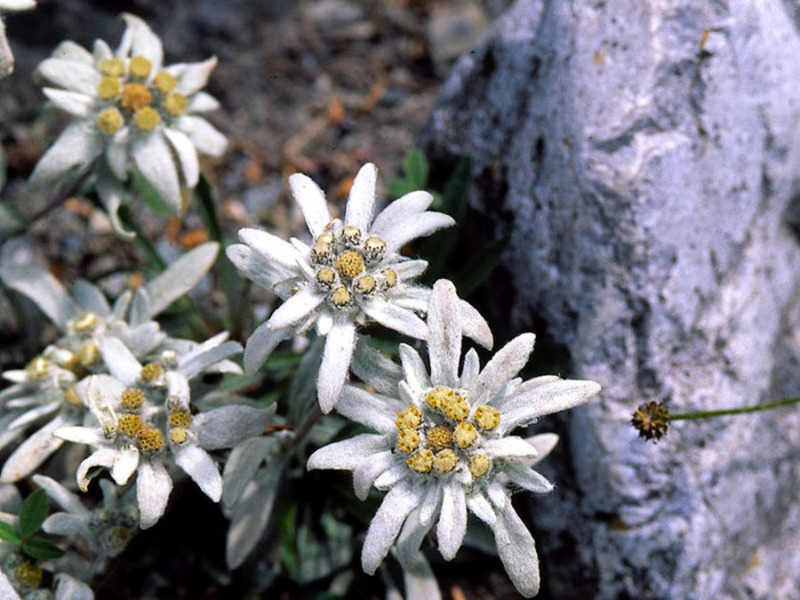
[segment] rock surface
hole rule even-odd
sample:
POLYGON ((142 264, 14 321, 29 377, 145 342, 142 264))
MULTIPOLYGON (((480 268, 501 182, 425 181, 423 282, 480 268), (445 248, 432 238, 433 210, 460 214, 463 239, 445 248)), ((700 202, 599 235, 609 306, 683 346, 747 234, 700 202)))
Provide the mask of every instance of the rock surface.
POLYGON ((558 491, 537 501, 532 519, 543 559, 543 585, 555 598, 792 599, 800 597, 799 413, 794 409, 712 420, 673 423, 669 435, 656 446, 639 441, 628 420, 637 403, 652 399, 665 401, 673 412, 747 405, 800 392, 799 224, 800 220, 800 42, 796 3, 778 0, 717 2, 682 0, 666 3, 614 0, 599 2, 519 0, 477 49, 463 57, 445 85, 422 138, 428 153, 439 165, 465 155, 472 156, 472 205, 515 236, 504 266, 513 274, 512 314, 517 331, 533 326, 571 347, 574 374, 602 382, 603 396, 564 423, 569 433, 552 465, 558 491))

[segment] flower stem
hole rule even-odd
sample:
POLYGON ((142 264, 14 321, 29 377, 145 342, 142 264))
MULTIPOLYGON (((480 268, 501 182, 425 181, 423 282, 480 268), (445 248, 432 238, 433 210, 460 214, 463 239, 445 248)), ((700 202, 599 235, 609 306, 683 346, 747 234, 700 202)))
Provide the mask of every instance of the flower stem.
POLYGON ((730 415, 747 414, 791 405, 800 403, 800 397, 792 397, 746 407, 705 411, 696 411, 684 413, 669 414, 667 418, 671 421, 678 420, 687 420, 730 415))

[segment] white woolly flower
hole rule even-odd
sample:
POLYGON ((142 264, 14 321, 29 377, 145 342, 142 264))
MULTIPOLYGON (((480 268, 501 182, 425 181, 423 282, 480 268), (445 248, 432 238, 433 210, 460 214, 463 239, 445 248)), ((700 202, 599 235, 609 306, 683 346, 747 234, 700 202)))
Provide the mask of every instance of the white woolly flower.
MULTIPOLYGON (((34 482, 45 490, 48 496, 58 504, 64 511, 50 514, 41 526, 47 534, 62 536, 74 543, 79 537, 84 540, 94 558, 113 558, 122 552, 132 538, 139 521, 139 515, 134 502, 130 502, 129 493, 122 500, 119 496, 119 488, 106 479, 99 482, 103 493, 103 504, 91 510, 85 506, 78 496, 50 477, 39 475, 33 475, 34 482)), ((87 577, 96 574, 87 571, 87 577)))
POLYGON ((223 343, 226 333, 203 343, 168 368, 160 363, 141 365, 119 340, 112 338, 102 340, 100 348, 114 375, 94 375, 81 382, 76 389, 78 396, 84 398, 98 423, 93 427, 63 427, 53 434, 67 441, 91 445, 95 450, 77 469, 78 486, 85 491, 98 466, 108 468, 116 484, 123 485, 137 472, 136 488, 141 528, 153 526, 163 514, 172 488, 168 467, 174 463, 189 475, 207 496, 217 503, 221 498, 223 489, 222 480, 217 464, 207 451, 232 447, 249 438, 259 435, 269 423, 271 411, 244 406, 225 406, 195 415, 191 411, 189 380, 241 348, 234 342, 223 343))
POLYGON ((64 131, 38 163, 31 177, 32 184, 43 184, 53 181, 75 166, 91 164, 97 192, 107 209, 117 233, 128 236, 117 219, 117 212, 125 197, 124 182, 135 167, 177 216, 183 213, 189 190, 195 187, 199 178, 198 153, 220 157, 228 144, 224 136, 198 114, 216 110, 220 105, 211 95, 201 91, 217 63, 216 57, 197 63, 183 63, 164 67, 162 42, 140 18, 124 13, 126 28, 119 47, 114 52, 103 40, 96 40, 92 54, 72 41, 65 41, 38 68, 37 73, 52 86, 42 89, 50 101, 76 118, 64 131))
MULTIPOLYGON (((448 281, 439 281, 434 287, 428 317, 430 374, 416 350, 401 344, 402 375, 393 396, 368 392, 358 387, 346 385, 337 406, 338 412, 377 431, 323 447, 309 458, 308 468, 352 469, 355 492, 363 500, 372 485, 388 492, 369 528, 361 556, 364 571, 374 573, 397 538, 400 560, 412 564, 427 533, 435 524, 439 549, 445 559, 452 559, 460 547, 466 530, 468 510, 489 525, 495 537, 499 554, 516 588, 525 596, 535 596, 539 587, 538 561, 532 537, 511 505, 507 483, 538 494, 552 490, 552 484, 530 467, 554 446, 555 436, 537 436, 528 440, 510 434, 515 428, 531 423, 540 416, 578 406, 600 391, 600 385, 591 381, 564 380, 550 375, 523 381, 515 376, 526 363, 534 345, 534 334, 522 334, 502 348, 481 370, 475 350, 467 352, 459 375, 462 335, 454 286, 448 281)), ((382 379, 376 371, 368 380, 372 387, 382 379)), ((396 378, 390 374, 380 387, 386 390, 396 378)))
MULTIPOLYGON (((14 70, 14 58, 7 39, 4 22, 0 18, 0 78, 6 77, 12 74, 14 70)), ((12 11, 12 12, 29 10, 35 8, 36 4, 35 0, 0 0, 0 11, 12 11)))
MULTIPOLYGON (((424 260, 410 260, 398 252, 409 241, 454 224, 454 220, 446 214, 427 211, 433 197, 425 191, 412 192, 395 201, 375 217, 377 168, 369 163, 361 168, 352 185, 343 222, 332 217, 321 189, 307 176, 295 173, 289 180, 292 193, 304 216, 314 243, 310 246, 296 239, 287 242, 267 232, 254 229, 243 229, 238 233, 242 243, 227 248, 228 256, 245 276, 280 296, 285 301, 248 339, 244 356, 246 372, 255 372, 281 341, 315 326, 319 334, 327 337, 317 384, 320 406, 325 414, 333 408, 348 374, 356 343, 358 326, 370 320, 414 338, 426 339, 426 325, 417 313, 427 310, 430 289, 412 284, 428 265, 424 260)), ((488 348, 492 345, 491 333, 485 321, 471 305, 459 300, 456 309, 466 334, 488 348)))
MULTIPOLYGON (((0 482, 17 481, 31 474, 64 443, 52 434, 61 427, 82 424, 89 414, 87 408, 75 392, 75 386, 80 379, 91 373, 108 373, 109 369, 99 350, 100 339, 115 336, 137 358, 149 362, 156 359, 174 361, 194 350, 195 343, 169 338, 152 319, 176 299, 190 290, 213 265, 219 246, 211 242, 198 247, 177 260, 162 274, 137 290, 123 293, 111 308, 100 288, 82 280, 75 281, 70 293, 47 271, 33 267, 11 266, 0 268, 0 279, 8 287, 30 298, 64 335, 29 363, 26 368, 7 371, 1 375, 15 384, 0 392, 0 448, 4 447, 32 428, 38 426, 37 430, 26 438, 7 459, 0 474, 0 482)), ((223 360, 215 366, 219 370, 238 370, 235 364, 223 360)))

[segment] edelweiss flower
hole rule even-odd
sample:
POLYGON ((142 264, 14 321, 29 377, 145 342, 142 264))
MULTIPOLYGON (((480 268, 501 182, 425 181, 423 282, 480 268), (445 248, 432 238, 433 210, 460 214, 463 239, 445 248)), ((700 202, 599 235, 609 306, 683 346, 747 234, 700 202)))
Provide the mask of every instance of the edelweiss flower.
POLYGON ((42 184, 53 181, 77 165, 93 165, 96 190, 107 209, 117 232, 125 235, 116 213, 125 196, 124 182, 133 168, 137 168, 176 215, 182 214, 189 196, 182 194, 196 186, 199 177, 198 152, 212 156, 221 156, 227 145, 225 137, 204 119, 195 114, 216 110, 220 105, 211 95, 201 92, 217 62, 215 57, 200 63, 178 64, 162 68, 163 50, 161 41, 140 18, 124 13, 126 31, 115 53, 103 40, 96 40, 93 54, 71 41, 64 42, 38 68, 38 74, 56 87, 45 87, 43 91, 54 104, 77 118, 61 135, 38 163, 31 177, 31 183, 42 184))
POLYGON ((242 347, 232 342, 219 345, 223 337, 218 335, 196 349, 169 370, 159 363, 141 365, 118 339, 106 338, 100 346, 105 359, 115 356, 113 376, 94 375, 81 382, 75 390, 79 397, 84 397, 98 423, 97 427, 67 427, 57 430, 54 435, 73 442, 93 445, 95 451, 79 465, 77 477, 80 488, 85 491, 98 466, 109 468, 117 485, 123 485, 137 472, 137 496, 141 528, 151 527, 163 514, 172 488, 172 481, 165 464, 173 462, 184 470, 213 501, 218 502, 222 495, 222 479, 216 463, 207 451, 232 447, 249 438, 259 435, 269 423, 271 411, 243 406, 225 406, 195 415, 191 412, 189 380, 242 347))
MULTIPOLYGON (((358 173, 352 185, 343 222, 330 216, 323 191, 307 176, 296 174, 288 179, 293 195, 303 213, 314 242, 311 247, 295 238, 288 242, 266 232, 254 229, 242 229, 238 234, 243 244, 231 245, 227 251, 230 258, 245 276, 286 300, 248 339, 244 356, 246 372, 254 372, 280 342, 315 325, 318 333, 327 337, 317 385, 321 409, 326 413, 333 409, 347 376, 356 343, 356 327, 370 320, 414 338, 424 339, 428 334, 425 324, 415 311, 425 312, 430 290, 410 283, 428 267, 425 261, 408 259, 399 254, 400 248, 409 241, 454 224, 454 220, 446 214, 427 211, 433 197, 425 191, 412 192, 393 202, 374 218, 377 169, 368 163, 358 173)), ((488 348, 493 344, 491 334, 485 321, 473 307, 460 300, 455 308, 462 322, 464 333, 488 348)))
POLYGON ((468 351, 459 377, 462 335, 454 286, 443 279, 435 284, 428 315, 430 376, 416 350, 401 344, 402 377, 394 397, 371 393, 351 385, 345 386, 336 410, 380 433, 362 435, 321 448, 310 457, 307 468, 352 469, 356 494, 363 500, 372 486, 389 491, 368 530, 362 553, 363 570, 373 574, 398 536, 400 560, 412 562, 426 533, 436 524, 439 549, 445 559, 452 559, 461 545, 466 530, 468 509, 492 528, 500 557, 515 586, 524 596, 536 595, 539 585, 538 564, 533 539, 511 505, 507 483, 537 493, 549 492, 553 485, 531 468, 531 462, 554 445, 553 437, 541 436, 527 440, 510 434, 517 427, 531 423, 540 416, 578 406, 600 391, 600 385, 591 381, 562 380, 553 376, 538 377, 524 382, 516 376, 533 350, 534 334, 522 334, 507 344, 481 370, 476 351, 468 351))
MULTIPOLYGON (((11 454, 0 473, 0 481, 11 482, 24 478, 34 471, 64 443, 52 434, 61 427, 81 424, 88 415, 87 408, 75 392, 75 384, 90 373, 109 373, 108 368, 99 351, 100 340, 110 336, 119 339, 135 357, 147 361, 164 358, 175 360, 192 352, 196 344, 169 338, 152 319, 176 299, 190 290, 212 266, 218 250, 218 244, 210 243, 198 247, 174 262, 164 273, 133 293, 129 291, 120 296, 112 308, 99 288, 85 281, 76 281, 70 294, 49 272, 33 267, 12 266, 0 268, 0 281, 34 301, 64 335, 57 342, 31 361, 25 369, 6 371, 2 376, 15 384, 0 393, 0 448, 7 445, 35 424, 47 421, 11 454)), ((232 363, 222 362, 217 365, 222 370, 239 369, 232 363)))
POLYGON ((99 482, 103 493, 103 505, 92 510, 86 508, 80 498, 56 481, 44 475, 33 475, 34 482, 45 490, 48 496, 58 504, 64 511, 50 514, 43 524, 43 530, 49 534, 62 536, 74 542, 78 538, 83 538, 94 558, 113 558, 123 551, 133 536, 135 528, 139 521, 139 514, 134 502, 125 501, 120 503, 118 488, 106 479, 99 482))
MULTIPOLYGON (((6 77, 12 74, 14 69, 14 59, 13 54, 7 40, 4 22, 0 18, 0 78, 6 77)), ((35 0, 0 0, 0 11, 23 11, 35 8, 36 4, 35 0)))

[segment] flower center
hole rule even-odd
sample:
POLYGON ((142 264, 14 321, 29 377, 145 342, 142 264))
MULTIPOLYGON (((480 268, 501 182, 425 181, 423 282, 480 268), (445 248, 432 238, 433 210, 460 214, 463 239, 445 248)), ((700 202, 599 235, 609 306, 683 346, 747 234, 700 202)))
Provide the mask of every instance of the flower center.
POLYGON ((126 109, 134 111, 149 105, 152 101, 152 94, 146 85, 138 83, 128 83, 123 86, 121 98, 121 106, 126 109))
POLYGON ((131 438, 135 438, 144 430, 144 424, 142 423, 141 416, 137 414, 124 414, 119 417, 118 422, 118 428, 120 432, 131 438))
POLYGON ((160 71, 153 77, 153 83, 159 91, 165 94, 172 92, 177 83, 176 78, 171 74, 165 71, 160 71))
POLYGON ((364 259, 360 254, 354 251, 345 251, 338 255, 335 261, 334 266, 335 270, 344 278, 353 279, 364 271, 364 259))
POLYGON ((138 409, 144 402, 144 392, 141 390, 133 388, 129 388, 122 392, 120 402, 124 409, 132 410, 138 409))
POLYGON ((120 58, 113 58, 111 59, 102 59, 100 69, 102 74, 112 77, 122 77, 125 72, 125 64, 120 58))
POLYGON ((22 586, 30 588, 38 588, 41 583, 42 577, 42 569, 29 560, 24 560, 14 571, 14 577, 22 586))
POLYGON ((89 311, 72 321, 72 329, 77 332, 81 332, 86 331, 94 327, 98 321, 97 315, 93 312, 89 311))
POLYGON ((160 450, 164 445, 164 439, 161 431, 149 423, 144 425, 143 426, 142 430, 137 436, 137 440, 142 451, 149 453, 160 450))
POLYGON ((152 68, 152 64, 151 61, 144 57, 140 56, 133 56, 129 62, 130 73, 139 78, 146 78, 149 74, 152 68))
POLYGON ((189 427, 192 421, 192 416, 190 410, 184 407, 175 407, 170 412, 168 423, 170 427, 176 427, 185 428, 189 427))
POLYGON ((107 135, 112 135, 123 126, 124 120, 119 110, 115 108, 109 108, 102 111, 97 118, 97 123, 100 130, 107 135))
POLYGON ((142 367, 140 374, 140 378, 144 383, 154 384, 158 383, 164 375, 164 369, 162 365, 158 363, 148 363, 142 367))
POLYGON ((397 450, 408 455, 405 462, 410 470, 428 476, 444 476, 454 471, 467 472, 475 479, 485 476, 491 470, 491 459, 481 452, 484 437, 499 425, 501 416, 498 410, 489 406, 479 406, 473 412, 462 391, 439 385, 422 394, 419 404, 397 413, 397 450))
POLYGON ((160 115, 156 110, 149 106, 145 106, 136 110, 134 117, 134 123, 140 130, 149 131, 153 129, 160 121, 160 115))

